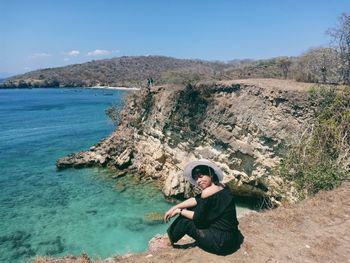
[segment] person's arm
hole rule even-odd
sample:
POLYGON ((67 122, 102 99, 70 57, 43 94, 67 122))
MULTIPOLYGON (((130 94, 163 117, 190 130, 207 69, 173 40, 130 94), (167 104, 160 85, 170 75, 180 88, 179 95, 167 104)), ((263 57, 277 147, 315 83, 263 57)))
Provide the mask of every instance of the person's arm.
POLYGON ((174 206, 175 210, 177 208, 184 209, 193 207, 197 205, 197 202, 195 198, 193 197, 191 198, 190 198, 174 206))
MULTIPOLYGON (((193 207, 197 205, 197 202, 195 198, 190 198, 174 206, 167 211, 164 216, 164 221, 166 222, 170 220, 170 218, 171 218, 176 215, 179 214, 181 209, 184 209, 193 207)), ((192 212, 187 210, 182 212, 184 213, 185 211, 188 216, 182 215, 184 216, 191 219, 189 216, 189 212, 192 212)), ((193 216, 193 211, 192 213, 192 218, 193 216)))
POLYGON ((170 210, 165 214, 164 219, 165 222, 168 222, 170 219, 171 218, 179 214, 187 218, 192 220, 194 215, 194 211, 192 211, 185 209, 175 208, 177 209, 171 210, 170 210))
POLYGON ((187 209, 183 209, 178 213, 181 215, 189 219, 193 220, 194 212, 195 211, 185 210, 187 209))

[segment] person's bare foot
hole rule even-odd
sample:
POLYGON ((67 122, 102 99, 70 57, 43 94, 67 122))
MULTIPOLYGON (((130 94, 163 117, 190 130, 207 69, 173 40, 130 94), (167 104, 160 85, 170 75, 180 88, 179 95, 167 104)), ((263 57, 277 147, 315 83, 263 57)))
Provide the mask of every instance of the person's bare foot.
POLYGON ((172 248, 172 245, 167 235, 162 235, 164 236, 158 235, 157 235, 149 241, 149 250, 151 251, 155 251, 161 249, 172 248))
POLYGON ((163 235, 162 241, 161 241, 163 246, 165 247, 163 248, 171 248, 172 246, 172 244, 169 238, 168 237, 164 237, 163 235))

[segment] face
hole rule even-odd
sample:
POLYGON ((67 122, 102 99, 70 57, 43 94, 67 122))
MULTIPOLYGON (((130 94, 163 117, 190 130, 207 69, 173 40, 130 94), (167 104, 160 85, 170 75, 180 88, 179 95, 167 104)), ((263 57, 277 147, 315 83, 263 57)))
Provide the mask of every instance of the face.
POLYGON ((195 179, 196 179, 196 182, 201 189, 203 190, 208 187, 212 185, 212 180, 210 176, 206 175, 198 174, 195 179))

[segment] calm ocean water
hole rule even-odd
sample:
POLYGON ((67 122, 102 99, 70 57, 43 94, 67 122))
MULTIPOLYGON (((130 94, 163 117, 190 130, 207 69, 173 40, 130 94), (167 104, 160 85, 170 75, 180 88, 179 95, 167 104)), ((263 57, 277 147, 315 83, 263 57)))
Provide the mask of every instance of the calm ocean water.
POLYGON ((111 133, 114 127, 108 120, 104 112, 109 105, 121 103, 126 91, 112 91, 85 89, 43 89, 21 90, 14 90, 0 90, 0 262, 24 262, 36 255, 64 256, 68 254, 79 255, 84 252, 95 258, 144 251, 150 238, 157 233, 165 233, 167 224, 147 224, 143 216, 150 212, 165 212, 171 204, 165 202, 161 192, 151 185, 140 186, 124 177, 125 192, 118 192, 115 186, 117 181, 109 178, 109 170, 96 168, 76 170, 72 169, 57 171, 54 162, 61 156, 85 149, 111 133))
MULTIPOLYGON (((151 185, 140 185, 126 176, 117 180, 111 179, 109 170, 100 168, 56 170, 55 163, 57 159, 70 153, 84 150, 110 134, 114 128, 105 115, 105 109, 113 104, 121 104, 126 91, 119 91, 84 89, 39 89, 15 90, 0 90, 0 262, 26 262, 36 255, 46 255, 57 257, 69 254, 79 256, 84 251, 94 258, 104 258, 115 255, 147 250, 148 241, 157 233, 165 233, 168 224, 153 224, 145 219, 145 215, 154 212, 164 213, 172 204, 165 201, 160 190, 151 185), (120 192, 121 187, 116 187, 117 182, 122 183, 126 190, 120 192)), ((241 204, 238 208, 238 215, 246 210, 241 204)))

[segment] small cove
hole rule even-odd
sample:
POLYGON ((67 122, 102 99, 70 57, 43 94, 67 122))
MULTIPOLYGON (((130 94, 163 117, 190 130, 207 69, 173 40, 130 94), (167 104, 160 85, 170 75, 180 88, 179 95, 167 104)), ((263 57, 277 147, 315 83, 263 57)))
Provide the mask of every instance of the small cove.
MULTIPOLYGON (((168 224, 153 224, 144 219, 148 213, 166 211, 172 204, 166 201, 158 188, 151 184, 141 185, 126 176, 117 180, 125 186, 121 189, 116 186, 117 181, 111 178, 110 170, 99 168, 56 170, 55 161, 64 155, 86 149, 111 133, 114 128, 105 115, 105 109, 112 104, 121 104, 127 91, 110 90, 106 97, 103 90, 83 89, 66 89, 0 90, 0 220, 0 262, 23 262, 36 255, 49 255, 55 257, 71 254, 79 255, 84 251, 94 258, 104 258, 113 255, 144 251, 150 238, 157 233, 165 233, 168 224)), ((238 207, 238 213, 246 209, 238 207)))

